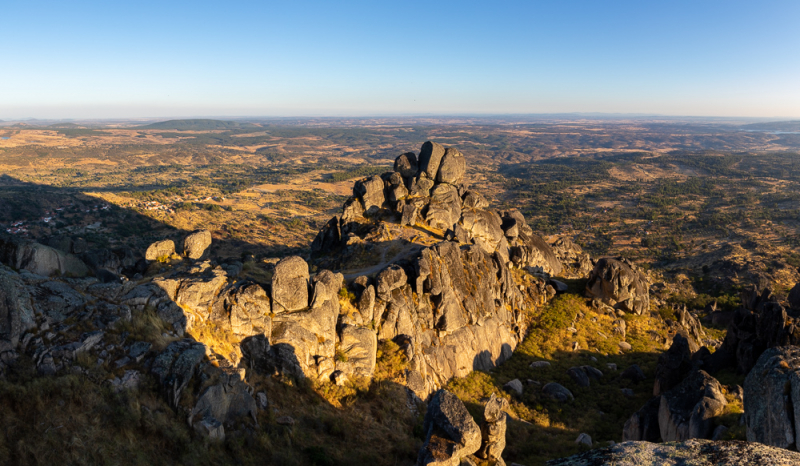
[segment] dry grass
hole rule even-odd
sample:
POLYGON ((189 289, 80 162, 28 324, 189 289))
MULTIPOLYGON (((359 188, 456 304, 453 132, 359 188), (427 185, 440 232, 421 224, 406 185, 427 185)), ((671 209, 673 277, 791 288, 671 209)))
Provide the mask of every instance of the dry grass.
POLYGON ((589 433, 598 446, 610 440, 621 441, 623 423, 652 396, 653 377, 658 353, 663 350, 649 335, 650 331, 661 331, 660 317, 626 315, 628 327, 627 341, 634 349, 622 355, 617 344, 622 338, 612 332, 612 318, 595 312, 586 306, 586 300, 579 295, 565 294, 557 297, 542 310, 533 313, 531 331, 508 361, 489 373, 476 371, 464 378, 452 380, 448 387, 464 401, 475 418, 482 419, 484 401, 493 393, 508 398, 514 415, 521 421, 511 421, 507 433, 506 461, 529 465, 540 465, 549 459, 571 455, 586 449, 573 443, 580 433, 589 433), (571 366, 591 365, 605 373, 601 380, 592 380, 590 387, 580 387, 565 373, 571 366), (540 388, 550 382, 557 382, 568 388, 576 396, 573 402, 559 403, 544 396, 540 388), (638 364, 649 378, 636 384, 620 377, 621 372, 631 364, 638 364), (522 397, 506 393, 502 385, 517 377, 523 382, 524 390, 522 397), (551 367, 534 369, 529 367, 532 361, 549 360, 551 367), (633 388, 635 396, 629 399, 621 394, 620 388, 633 388), (577 340, 582 350, 573 353, 571 344, 577 340), (607 367, 608 363, 618 364, 618 371, 612 371, 607 367), (578 330, 574 334, 569 327, 578 330))

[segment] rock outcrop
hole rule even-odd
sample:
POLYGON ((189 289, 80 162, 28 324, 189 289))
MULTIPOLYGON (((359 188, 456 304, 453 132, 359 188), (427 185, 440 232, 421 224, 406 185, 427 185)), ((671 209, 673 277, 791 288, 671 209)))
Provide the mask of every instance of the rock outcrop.
MULTIPOLYGON (((318 266, 342 269, 346 275, 351 259, 362 253, 372 255, 384 248, 396 247, 403 251, 392 260, 368 269, 374 280, 364 277, 357 289, 357 315, 348 316, 342 323, 375 330, 378 340, 402 338, 410 342, 404 347, 411 365, 406 379, 422 400, 454 376, 463 376, 475 369, 488 370, 507 359, 527 330, 523 308, 543 304, 547 297, 547 274, 561 273, 562 265, 550 245, 532 231, 519 211, 493 211, 484 197, 467 188, 466 159, 459 151, 426 141, 418 157, 410 152, 395 159, 395 171, 355 182, 353 195, 343 206, 342 214, 331 219, 319 233, 312 248, 318 266), (510 270, 512 266, 538 272, 538 276, 527 274, 527 284, 518 284, 510 270), (415 243, 414 236, 426 238, 415 243)), ((272 283, 273 314, 277 311, 282 291, 272 283)), ((581 254, 574 244, 570 254, 581 254)))
POLYGON ((583 278, 588 276, 592 271, 594 267, 594 263, 589 255, 584 252, 580 247, 567 238, 563 237, 558 237, 550 244, 558 260, 563 266, 562 275, 568 278, 583 278))
POLYGON ((646 274, 630 261, 622 258, 605 258, 598 260, 590 275, 586 288, 586 297, 599 299, 605 304, 625 312, 631 312, 639 315, 649 310, 649 287, 646 274))
MULTIPOLYGON (((623 441, 656 441, 660 439, 664 441, 682 441, 694 438, 709 439, 713 436, 716 418, 723 414, 727 401, 717 380, 702 370, 693 370, 676 385, 668 390, 662 389, 675 381, 671 375, 656 383, 656 387, 660 389, 660 395, 653 397, 638 411, 631 416, 623 427, 623 441), (670 382, 663 386, 664 381, 670 382)), ((679 339, 677 344, 675 353, 684 345, 679 339)))
POLYGON ((800 344, 800 322, 789 316, 786 309, 778 301, 769 286, 762 284, 756 284, 742 293, 742 307, 736 310, 732 321, 728 327, 725 338, 721 346, 708 360, 710 371, 732 366, 741 374, 748 374, 760 356, 766 349, 778 346, 795 345, 800 344))
POLYGON ((727 401, 722 393, 722 388, 718 381, 703 371, 695 371, 683 380, 679 385, 664 393, 661 397, 659 412, 659 424, 661 439, 666 442, 681 441, 694 438, 710 439, 713 433, 714 425, 714 418, 722 414, 726 405, 727 401))
POLYGON ((659 444, 647 442, 627 442, 590 451, 570 457, 548 461, 547 466, 599 466, 603 465, 626 466, 758 466, 764 465, 789 466, 800 464, 800 453, 794 452, 757 443, 738 441, 714 441, 693 439, 680 443, 659 444))
POLYGON ((497 466, 506 466, 502 458, 502 453, 506 445, 506 422, 507 416, 504 410, 508 408, 508 401, 502 398, 498 398, 492 394, 484 409, 484 420, 480 425, 482 440, 482 444, 476 456, 481 459, 491 461, 497 466))
MULTIPOLYGON (((536 267, 546 273, 559 274, 563 268, 550 245, 532 231, 519 211, 498 212, 487 209, 489 204, 479 193, 469 190, 466 181, 466 158, 457 150, 430 141, 423 144, 419 157, 415 158, 413 153, 401 154, 395 161, 395 171, 355 182, 352 196, 343 207, 342 215, 332 218, 315 239, 312 250, 316 255, 323 255, 347 245, 348 233, 356 232, 368 225, 370 220, 392 217, 402 225, 414 226, 418 225, 444 232, 447 238, 464 245, 476 244, 489 254, 498 253, 505 263, 510 259, 518 267, 536 267)), ((575 253, 580 255, 579 248, 574 247, 575 253)))

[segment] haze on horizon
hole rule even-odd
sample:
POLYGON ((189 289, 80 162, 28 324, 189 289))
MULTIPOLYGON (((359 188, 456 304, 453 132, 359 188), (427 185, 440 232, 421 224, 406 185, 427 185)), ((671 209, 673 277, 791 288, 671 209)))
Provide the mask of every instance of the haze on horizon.
POLYGON ((393 4, 366 2, 189 2, 14 2, 4 5, 0 40, 5 45, 0 62, 0 119, 117 118, 192 116, 324 116, 602 112, 693 116, 800 117, 799 1, 634 2, 563 1, 559 2, 407 2, 393 4))

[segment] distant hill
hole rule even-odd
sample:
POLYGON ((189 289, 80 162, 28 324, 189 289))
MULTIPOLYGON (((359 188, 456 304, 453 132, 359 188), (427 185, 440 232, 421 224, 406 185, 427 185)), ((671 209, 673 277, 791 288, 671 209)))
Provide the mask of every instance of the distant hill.
POLYGON ((208 119, 185 119, 183 120, 170 120, 137 127, 135 129, 149 129, 172 130, 193 130, 197 131, 210 130, 224 130, 253 128, 257 126, 249 123, 208 119))
POLYGON ((46 128, 61 129, 66 129, 81 128, 81 126, 74 123, 58 123, 50 125, 46 128))
POLYGON ((794 120, 792 121, 783 121, 759 123, 749 124, 741 126, 741 129, 761 131, 780 131, 795 132, 800 131, 800 120, 794 120))

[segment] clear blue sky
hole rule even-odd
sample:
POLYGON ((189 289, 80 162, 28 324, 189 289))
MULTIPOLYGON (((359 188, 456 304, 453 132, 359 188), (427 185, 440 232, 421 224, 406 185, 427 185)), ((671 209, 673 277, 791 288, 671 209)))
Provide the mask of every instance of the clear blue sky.
POLYGON ((775 117, 800 117, 800 1, 649 1, 522 1, 272 2, 266 1, 118 2, 7 0, 0 7, 0 119, 229 115, 333 115, 592 112, 775 117))

